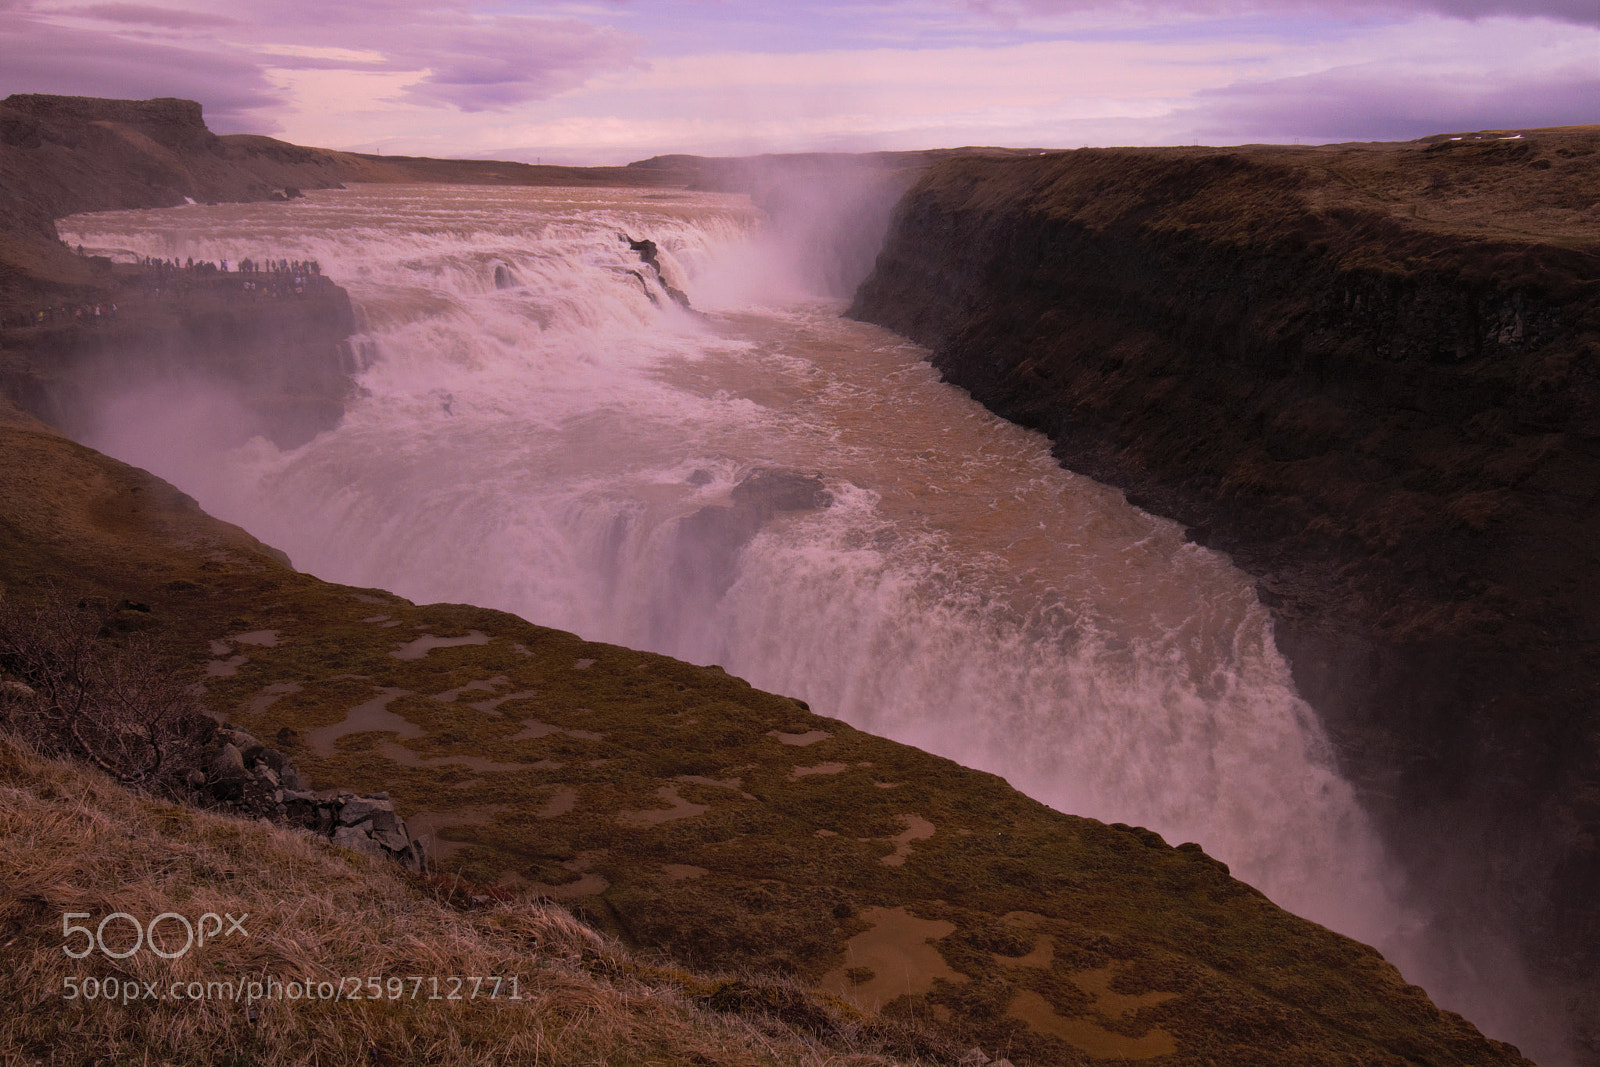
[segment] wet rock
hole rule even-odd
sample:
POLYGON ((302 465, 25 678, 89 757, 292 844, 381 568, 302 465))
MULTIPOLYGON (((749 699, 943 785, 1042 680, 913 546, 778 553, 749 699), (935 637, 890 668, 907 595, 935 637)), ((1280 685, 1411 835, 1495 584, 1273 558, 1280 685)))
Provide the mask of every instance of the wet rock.
POLYGON ((735 486, 730 495, 736 506, 758 510, 765 518, 779 512, 823 509, 831 505, 833 497, 825 488, 821 474, 808 475, 785 469, 759 469, 747 475, 735 486))
POLYGON ((829 507, 833 501, 820 475, 776 468, 758 469, 745 475, 730 493, 730 505, 707 505, 679 522, 669 569, 675 587, 690 601, 714 601, 733 583, 737 552, 754 537, 764 523, 781 513, 814 510, 829 507))
MULTIPOLYGON (((649 239, 635 240, 624 234, 619 235, 652 271, 658 283, 671 299, 685 309, 692 309, 686 294, 669 283, 662 268, 659 257, 659 250, 655 242, 649 239)), ((647 280, 636 272, 629 272, 635 274, 645 286, 647 294, 654 303, 656 299, 650 288, 647 280)))

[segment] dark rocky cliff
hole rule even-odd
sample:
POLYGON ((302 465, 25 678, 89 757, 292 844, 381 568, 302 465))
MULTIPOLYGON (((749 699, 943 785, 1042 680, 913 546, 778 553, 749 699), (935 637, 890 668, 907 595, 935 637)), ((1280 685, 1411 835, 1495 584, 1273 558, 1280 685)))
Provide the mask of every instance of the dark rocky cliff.
POLYGON ((202 388, 227 399, 234 414, 228 431, 237 443, 260 433, 284 448, 296 447, 339 421, 360 361, 349 340, 356 322, 347 292, 319 275, 301 275, 301 284, 252 281, 258 288, 245 288, 245 282, 271 275, 188 271, 173 271, 165 289, 149 289, 150 271, 121 267, 107 272, 110 290, 96 303, 51 307, 49 321, 29 323, 23 315, 0 327, 0 395, 63 430, 80 435, 91 432, 93 415, 105 402, 132 391, 202 388))
POLYGON ((106 391, 184 379, 221 387, 247 414, 237 427, 240 434, 265 433, 287 448, 337 421, 351 386, 353 313, 346 292, 322 278, 245 287, 241 276, 201 268, 167 272, 74 254, 59 241, 54 220, 85 211, 174 206, 186 201, 261 201, 290 190, 339 186, 346 157, 259 137, 218 137, 205 126, 199 103, 176 99, 137 101, 15 94, 0 103, 0 391, 22 407, 64 428, 77 429, 93 390, 106 391))
POLYGON ((998 413, 1048 434, 1063 464, 1125 489, 1133 502, 1176 519, 1258 577, 1301 691, 1319 711, 1421 898, 1469 952, 1483 927, 1510 928, 1590 1060, 1600 1060, 1600 592, 1600 204, 1600 128, 1582 128, 1321 149, 1088 150, 1019 160, 965 159, 939 164, 900 203, 887 245, 850 311, 931 347, 936 367, 998 413))

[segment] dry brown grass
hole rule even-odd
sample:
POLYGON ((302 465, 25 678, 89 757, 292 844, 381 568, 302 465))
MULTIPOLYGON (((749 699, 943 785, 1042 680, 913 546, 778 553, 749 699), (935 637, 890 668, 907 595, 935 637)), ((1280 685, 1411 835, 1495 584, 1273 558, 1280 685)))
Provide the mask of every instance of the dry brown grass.
MULTIPOLYGON (((879 1064, 892 1061, 821 1046, 763 1020, 704 1011, 672 974, 643 965, 558 907, 518 901, 466 913, 442 907, 397 871, 303 835, 143 799, 92 771, 50 760, 0 737, 0 940, 6 957, 0 999, 19 1010, 0 1012, 0 1060, 19 1063, 535 1063, 879 1064), (118 911, 147 922, 163 912, 244 916, 248 936, 219 937, 170 961, 142 948, 125 960, 66 956, 62 915, 87 912, 89 926, 118 911), (146 999, 147 987, 165 993, 175 983, 332 982, 356 976, 447 978, 472 975, 505 977, 500 995, 431 1000, 432 983, 403 984, 399 1000, 146 999), (141 997, 128 1003, 66 999, 67 981, 136 982, 141 997), (513 975, 521 1000, 509 1000, 513 975)), ((104 933, 117 952, 131 944, 132 927, 118 919, 104 933)), ((184 939, 170 919, 162 928, 164 948, 174 952, 184 939)))

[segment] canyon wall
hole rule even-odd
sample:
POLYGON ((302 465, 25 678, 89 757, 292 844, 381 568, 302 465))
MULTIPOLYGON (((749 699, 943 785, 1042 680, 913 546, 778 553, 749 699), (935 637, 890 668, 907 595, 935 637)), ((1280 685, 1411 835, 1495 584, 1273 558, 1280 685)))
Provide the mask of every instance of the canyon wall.
POLYGON ((1132 501, 1187 525, 1194 540, 1226 552, 1257 578, 1300 689, 1325 719, 1344 771, 1359 785, 1414 887, 1455 941, 1472 953, 1486 928, 1509 929, 1552 999, 1568 1012, 1581 1057, 1600 1058, 1595 981, 1600 962, 1600 561, 1594 534, 1600 513, 1600 129, 1589 127, 1319 148, 1088 150, 1015 159, 958 159, 934 166, 899 204, 887 244, 850 312, 929 346, 935 366, 999 414, 1047 433, 1064 465, 1125 489, 1132 501))

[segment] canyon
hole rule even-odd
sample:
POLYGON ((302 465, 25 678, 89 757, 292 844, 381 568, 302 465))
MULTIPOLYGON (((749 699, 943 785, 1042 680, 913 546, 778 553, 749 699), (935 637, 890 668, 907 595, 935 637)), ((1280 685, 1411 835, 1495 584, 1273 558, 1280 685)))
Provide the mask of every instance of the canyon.
MULTIPOLYGON (((818 187, 846 172, 872 190, 824 235, 888 226, 888 239, 850 312, 926 344, 939 371, 1003 417, 1047 433, 1064 465, 1114 486, 1254 575, 1299 690, 1322 717, 1339 763, 1424 899, 1469 952, 1478 926, 1517 931, 1509 959, 1528 958, 1583 1056, 1595 1053, 1597 755, 1593 548, 1596 309, 1595 130, 1448 136, 1400 146, 883 155, 869 169, 813 158, 801 170, 818 187)), ((755 962, 850 991, 840 956, 901 925, 937 942, 954 975, 918 994, 952 1033, 1043 1063, 1093 1030, 1117 1052, 1192 1055, 1304 1055, 1319 1063, 1406 1047, 1428 1062, 1514 1062, 1343 939, 1274 910, 1193 845, 1173 850, 1149 830, 1058 818, 992 779, 867 735, 708 669, 592 643, 479 609, 416 607, 390 593, 318 583, 164 488, 16 415, 6 438, 44 473, 8 497, 6 594, 25 596, 64 576, 94 595, 138 600, 203 671, 208 641, 263 629, 296 635, 285 650, 249 649, 242 675, 207 683, 253 733, 326 731, 361 700, 344 677, 356 663, 435 737, 375 743, 370 733, 298 757, 319 786, 390 790, 409 818, 443 778, 471 792, 464 768, 506 773, 501 713, 455 722, 415 692, 529 685, 557 694, 525 729, 528 765, 597 745, 602 720, 621 786, 577 770, 512 796, 465 797, 446 837, 475 878, 512 870, 616 936, 727 967, 755 962), (1157 1001, 1168 990, 1198 995, 1209 979, 1184 959, 1236 978, 1271 1000, 1157 1001), (723 841, 737 830, 811 874, 789 887, 723 841), (418 632, 463 634, 396 666, 383 628, 405 622, 418 632), (1257 1011, 1309 1012, 1253 1045, 1244 1020, 1257 1011), (1022 821, 1026 843, 953 815, 985 809, 1022 821), (523 815, 561 830, 558 849, 528 843, 511 826, 523 815), (1114 995, 1089 981, 1102 958, 1130 961, 1114 995), (1088 905, 1113 939, 1102 944, 1060 916, 1088 905), (651 750, 650 736, 667 727, 688 740, 675 764, 651 750), (774 914, 797 933, 789 946, 765 946, 759 933, 774 914), (75 513, 73 479, 103 486, 89 513, 75 513), (1231 932, 1217 958, 1195 938, 1219 922, 1231 932), (1289 960, 1315 942, 1319 961, 1301 974, 1289 960), (1097 1021, 1080 1025, 1056 1013, 1069 1001, 1097 1021), (981 889, 991 867, 1019 891, 981 889), (1111 882, 1143 903, 1111 906, 1111 882), (1025 970, 1053 965, 1073 988, 1025 970)), ((659 160, 603 170, 353 156, 251 137, 213 137, 190 102, 12 98, 0 106, 0 189, 17 205, 0 240, 0 311, 0 382, 13 402, 72 433, 85 406, 76 383, 112 374, 118 388, 192 369, 195 352, 251 418, 242 428, 292 450, 339 423, 369 362, 347 291, 331 281, 280 301, 246 297, 233 270, 147 300, 151 271, 63 248, 53 220, 74 212, 276 199, 356 182, 747 191, 780 219, 795 187, 772 161, 659 160), (116 316, 38 324, 29 313, 116 304, 116 316)), ((731 557, 780 506, 739 512, 740 486, 697 521, 726 529, 715 555, 731 557)), ((826 500, 803 476, 772 474, 806 491, 807 507, 826 500)), ((852 281, 872 260, 856 251, 836 274, 852 281)))

